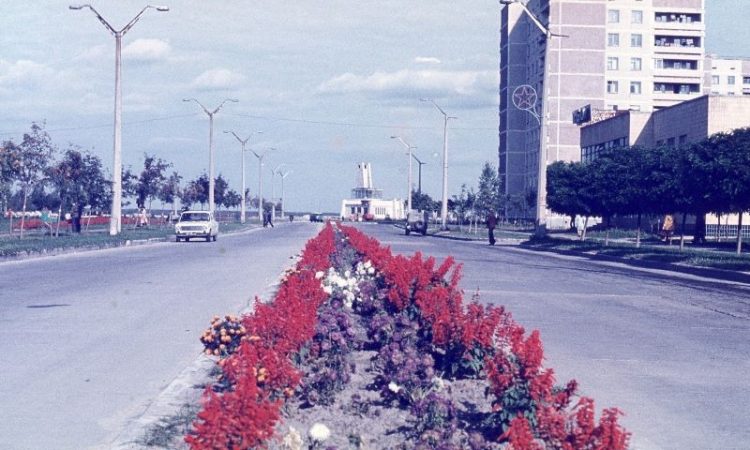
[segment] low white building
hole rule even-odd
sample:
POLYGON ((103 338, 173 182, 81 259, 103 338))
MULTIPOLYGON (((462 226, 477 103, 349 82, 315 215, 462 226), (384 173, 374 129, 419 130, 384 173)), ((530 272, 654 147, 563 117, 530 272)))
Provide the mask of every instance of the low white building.
POLYGON ((352 198, 342 200, 341 211, 340 216, 345 220, 359 221, 364 220, 383 220, 387 219, 396 220, 401 220, 405 219, 405 212, 404 201, 401 199, 395 199, 387 200, 382 198, 382 190, 374 188, 372 180, 372 175, 370 163, 358 163, 357 170, 356 187, 352 189, 352 198))

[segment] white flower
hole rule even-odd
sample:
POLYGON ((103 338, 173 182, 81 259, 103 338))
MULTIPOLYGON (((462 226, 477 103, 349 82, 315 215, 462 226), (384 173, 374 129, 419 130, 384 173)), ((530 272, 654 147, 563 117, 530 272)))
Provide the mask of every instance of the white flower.
POLYGON ((369 260, 365 262, 364 265, 365 268, 368 269, 372 267, 372 265, 371 260, 370 262, 369 260))
POLYGON ((343 278, 337 277, 335 280, 335 284, 342 288, 346 287, 348 285, 348 281, 347 280, 343 278))
POLYGON ((322 271, 318 271, 317 273, 316 271, 315 278, 318 279, 322 279, 325 275, 326 274, 322 271))
POLYGON ((331 295, 333 291, 333 288, 330 286, 327 285, 323 287, 324 292, 329 295, 331 295))
POLYGON ((368 274, 372 274, 371 275, 375 273, 375 269, 373 267, 369 267, 367 270, 368 274))
POLYGON ((283 448, 286 450, 301 450, 303 443, 302 438, 295 428, 290 426, 289 431, 285 436, 283 440, 283 448))
POLYGON ((350 278, 351 276, 351 272, 348 270, 347 269, 344 273, 344 277, 346 278, 350 278))
POLYGON ((439 377, 435 377, 431 380, 436 389, 439 391, 443 390, 445 386, 445 383, 443 379, 439 377))
POLYGON ((326 440, 330 437, 330 431, 328 427, 323 424, 319 423, 313 424, 308 433, 313 440, 317 442, 322 442, 326 440))
POLYGON ((388 389, 394 393, 397 393, 402 389, 399 385, 392 381, 392 382, 389 383, 388 388, 388 389))

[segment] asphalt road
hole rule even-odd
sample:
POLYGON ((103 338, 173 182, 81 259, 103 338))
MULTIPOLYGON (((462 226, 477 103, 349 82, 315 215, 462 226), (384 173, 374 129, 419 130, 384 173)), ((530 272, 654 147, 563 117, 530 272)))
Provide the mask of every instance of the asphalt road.
POLYGON ((220 235, 217 242, 166 243, 0 263, 0 449, 16 450, 108 448, 128 420, 141 414, 152 400, 186 367, 193 362, 203 348, 197 338, 213 316, 240 312, 257 295, 268 294, 283 270, 294 263, 291 259, 321 227, 311 224, 294 223, 235 235, 220 235))
POLYGON ((598 410, 616 405, 626 413, 622 423, 633 433, 632 448, 646 450, 709 450, 750 449, 750 287, 736 284, 712 282, 691 277, 639 270, 570 257, 549 256, 516 248, 417 236, 406 237, 401 230, 386 226, 364 225, 360 228, 399 253, 413 253, 418 250, 441 259, 451 254, 464 265, 463 287, 467 301, 478 291, 482 302, 505 305, 517 322, 529 329, 540 329, 548 365, 555 369, 560 384, 574 377, 579 381, 582 394, 594 397, 598 410))

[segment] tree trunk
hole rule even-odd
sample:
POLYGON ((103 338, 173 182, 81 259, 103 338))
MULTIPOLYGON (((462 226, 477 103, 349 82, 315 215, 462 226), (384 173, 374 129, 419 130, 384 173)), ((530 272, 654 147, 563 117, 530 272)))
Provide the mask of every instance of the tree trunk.
POLYGON ((27 200, 28 196, 25 189, 24 189, 23 198, 22 214, 21 219, 20 237, 22 240, 24 235, 25 217, 27 205, 27 200))
POLYGON ((59 237, 59 234, 60 222, 62 218, 62 199, 59 207, 58 210, 58 217, 56 225, 55 236, 55 237, 59 237))
POLYGON ((721 241, 721 213, 717 214, 717 224, 716 237, 717 243, 720 243, 721 241))
POLYGON ((737 238, 737 245, 736 252, 739 256, 742 252, 742 229, 743 217, 743 213, 741 210, 739 213, 738 223, 737 238))
POLYGON ((684 252, 684 241, 685 229, 686 219, 687 213, 683 213, 682 218, 682 223, 680 233, 681 231, 680 242, 680 252, 684 252))
POLYGON ((641 213, 639 213, 637 217, 637 225, 636 244, 636 248, 640 248, 641 244, 641 213))
POLYGON ((583 229, 583 231, 581 237, 581 241, 584 242, 586 238, 587 226, 589 218, 587 215, 584 220, 583 229))
POLYGON ((610 217, 608 216, 606 217, 605 218, 605 240, 604 245, 605 247, 609 245, 610 225, 610 217))
POLYGON ((698 211, 696 214, 696 221, 694 233, 693 244, 701 243, 705 243, 706 234, 705 211, 698 211))

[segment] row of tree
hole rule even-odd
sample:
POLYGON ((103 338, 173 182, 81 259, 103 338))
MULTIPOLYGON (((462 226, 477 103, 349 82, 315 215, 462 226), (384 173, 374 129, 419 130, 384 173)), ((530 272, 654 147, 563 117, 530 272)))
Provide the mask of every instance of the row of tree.
MULTIPOLYGON (((726 214, 739 214, 739 231, 742 227, 742 213, 750 210, 750 127, 726 133, 718 133, 702 141, 677 147, 644 148, 638 147, 604 149, 592 161, 569 163, 557 161, 547 168, 547 206, 559 214, 602 217, 607 228, 613 216, 637 216, 640 229, 640 218, 645 215, 681 214, 683 226, 688 215, 696 216, 696 241, 705 240, 705 213, 726 214)), ((737 250, 741 252, 742 238, 738 231, 737 250)))
MULTIPOLYGON (((29 132, 24 134, 20 143, 5 140, 0 147, 0 209, 22 211, 22 221, 25 221, 26 211, 47 209, 73 213, 73 217, 81 217, 86 206, 93 211, 107 212, 110 208, 112 195, 110 177, 105 171, 99 158, 87 151, 72 145, 60 152, 42 125, 33 123, 29 132)), ((122 175, 123 197, 125 204, 129 204, 128 198, 135 200, 136 207, 151 209, 152 202, 157 199, 175 209, 175 202, 179 198, 183 207, 198 204, 205 205, 208 201, 209 177, 205 174, 181 186, 183 177, 176 171, 170 171, 172 164, 152 155, 145 154, 142 170, 124 169, 122 175)), ((231 209, 241 204, 241 195, 230 188, 227 182, 220 174, 215 181, 215 203, 231 209)))

